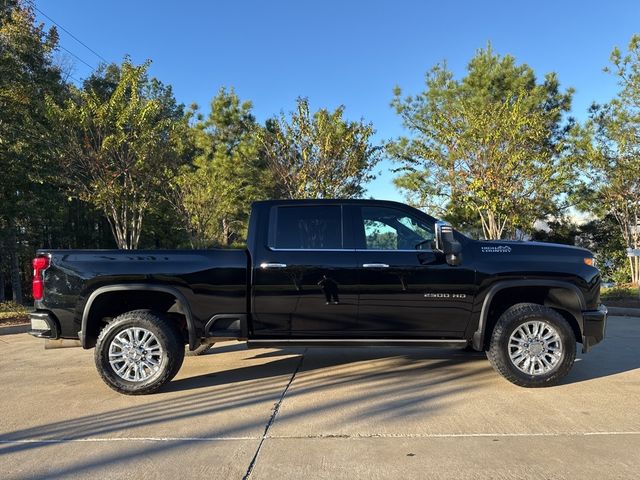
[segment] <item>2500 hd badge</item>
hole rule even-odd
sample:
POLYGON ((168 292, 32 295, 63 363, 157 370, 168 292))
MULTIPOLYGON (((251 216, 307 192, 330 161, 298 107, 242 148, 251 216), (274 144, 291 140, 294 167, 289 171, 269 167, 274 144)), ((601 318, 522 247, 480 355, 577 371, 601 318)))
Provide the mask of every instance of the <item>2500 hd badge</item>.
POLYGON ((465 294, 453 293, 425 293, 424 296, 426 298, 432 298, 436 299, 443 298, 464 299, 468 296, 465 294))

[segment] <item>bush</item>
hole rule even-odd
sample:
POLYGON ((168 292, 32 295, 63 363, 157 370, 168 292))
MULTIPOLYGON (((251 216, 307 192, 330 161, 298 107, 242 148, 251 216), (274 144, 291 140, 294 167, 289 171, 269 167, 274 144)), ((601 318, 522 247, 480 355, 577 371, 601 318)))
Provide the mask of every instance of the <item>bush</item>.
POLYGON ((626 285, 622 285, 610 288, 602 288, 601 293, 601 299, 613 300, 634 298, 638 298, 639 293, 638 288, 630 284, 626 285))
POLYGON ((13 302, 5 302, 0 304, 0 319, 18 318, 27 316, 28 310, 27 308, 21 305, 17 304, 13 302))

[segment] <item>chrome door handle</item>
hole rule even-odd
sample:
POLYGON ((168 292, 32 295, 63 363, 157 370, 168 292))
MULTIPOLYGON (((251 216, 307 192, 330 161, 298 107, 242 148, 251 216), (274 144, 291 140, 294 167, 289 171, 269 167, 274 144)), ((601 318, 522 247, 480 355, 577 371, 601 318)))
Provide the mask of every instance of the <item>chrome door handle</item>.
POLYGON ((264 262, 260 264, 260 268, 265 269, 287 268, 287 265, 283 263, 274 263, 264 262))
POLYGON ((362 265, 365 268, 389 268, 389 266, 388 264, 380 263, 366 263, 362 265))

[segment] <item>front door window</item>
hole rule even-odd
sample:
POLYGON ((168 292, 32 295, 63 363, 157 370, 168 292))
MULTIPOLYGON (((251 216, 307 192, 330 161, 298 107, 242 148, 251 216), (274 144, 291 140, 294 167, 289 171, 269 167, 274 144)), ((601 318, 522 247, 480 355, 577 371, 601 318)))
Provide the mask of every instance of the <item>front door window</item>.
POLYGON ((362 207, 362 213, 367 250, 403 250, 430 249, 434 238, 433 227, 399 210, 383 207, 362 207))

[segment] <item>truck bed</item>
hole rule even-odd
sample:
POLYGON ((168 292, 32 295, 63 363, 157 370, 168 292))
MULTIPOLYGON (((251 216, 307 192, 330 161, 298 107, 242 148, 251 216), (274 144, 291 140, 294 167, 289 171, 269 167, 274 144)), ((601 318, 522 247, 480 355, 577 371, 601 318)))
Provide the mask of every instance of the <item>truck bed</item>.
POLYGON ((186 300, 197 334, 201 332, 212 313, 234 313, 247 311, 248 266, 248 255, 246 250, 236 249, 213 249, 209 250, 39 250, 37 254, 50 256, 50 265, 44 273, 45 299, 46 305, 36 300, 36 308, 46 308, 56 316, 60 324, 62 338, 78 338, 82 327, 82 313, 93 292, 103 288, 116 288, 120 285, 143 283, 149 286, 167 287, 178 292, 186 300))

